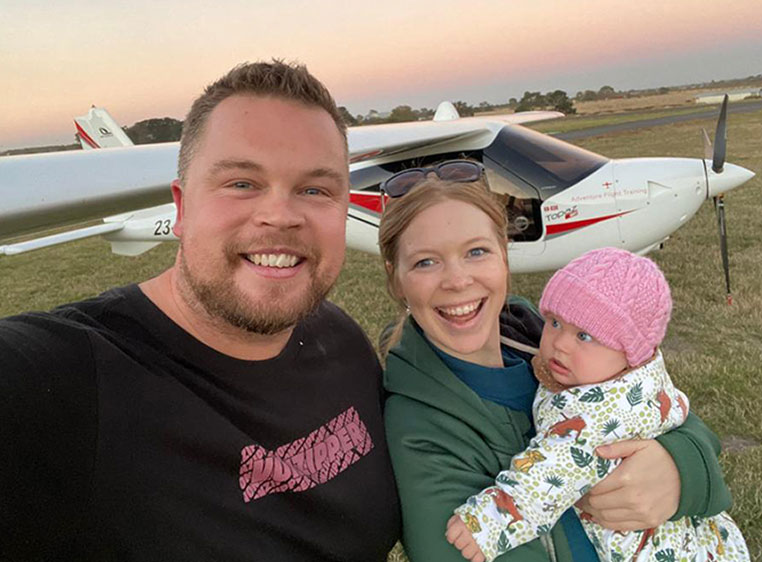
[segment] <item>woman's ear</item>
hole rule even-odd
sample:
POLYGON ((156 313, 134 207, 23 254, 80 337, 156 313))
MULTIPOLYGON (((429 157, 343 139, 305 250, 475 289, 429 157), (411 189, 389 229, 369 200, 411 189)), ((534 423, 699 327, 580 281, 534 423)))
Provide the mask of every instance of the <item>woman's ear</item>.
POLYGON ((392 263, 388 261, 384 263, 387 275, 389 291, 393 297, 401 301, 404 301, 396 276, 396 272, 394 267, 392 263))

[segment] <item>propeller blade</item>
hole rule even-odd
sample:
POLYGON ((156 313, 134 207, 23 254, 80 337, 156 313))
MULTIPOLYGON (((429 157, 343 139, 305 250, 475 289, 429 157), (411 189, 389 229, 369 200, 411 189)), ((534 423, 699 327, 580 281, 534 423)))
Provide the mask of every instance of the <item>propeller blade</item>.
POLYGON ((727 241, 727 231, 726 227, 724 203, 723 196, 714 196, 715 207, 717 215, 718 225, 720 236, 720 246, 723 270, 724 270, 726 289, 726 298, 728 305, 732 304, 732 297, 730 285, 729 267, 729 263, 727 241))
POLYGON ((715 173, 721 173, 724 167, 726 152, 726 123, 727 111, 728 97, 727 93, 724 97, 720 113, 717 124, 715 135, 714 150, 712 168, 715 173))

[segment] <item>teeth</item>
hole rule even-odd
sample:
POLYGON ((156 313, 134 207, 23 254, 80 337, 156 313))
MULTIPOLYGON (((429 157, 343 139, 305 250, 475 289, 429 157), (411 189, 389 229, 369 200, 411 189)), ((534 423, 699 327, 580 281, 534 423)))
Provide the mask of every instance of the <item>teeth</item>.
POLYGON ((475 302, 465 305, 454 307, 441 307, 438 309, 446 314, 452 316, 463 316, 471 313, 477 309, 481 301, 475 301, 475 302))
POLYGON ((247 257, 248 260, 257 265, 261 265, 266 266, 280 268, 294 267, 297 263, 299 259, 297 256, 286 254, 249 254, 247 257))

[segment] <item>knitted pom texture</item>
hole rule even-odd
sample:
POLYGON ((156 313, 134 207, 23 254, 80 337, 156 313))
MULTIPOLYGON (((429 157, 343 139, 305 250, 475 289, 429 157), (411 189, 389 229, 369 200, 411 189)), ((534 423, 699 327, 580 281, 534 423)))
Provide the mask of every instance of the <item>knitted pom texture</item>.
POLYGON ((650 359, 665 335, 672 308, 672 301, 668 284, 658 266, 649 259, 624 250, 613 248, 603 248, 588 252, 555 273, 546 286, 540 302, 540 310, 545 315, 550 314, 585 331, 607 347, 624 351, 630 366, 637 366, 650 359))

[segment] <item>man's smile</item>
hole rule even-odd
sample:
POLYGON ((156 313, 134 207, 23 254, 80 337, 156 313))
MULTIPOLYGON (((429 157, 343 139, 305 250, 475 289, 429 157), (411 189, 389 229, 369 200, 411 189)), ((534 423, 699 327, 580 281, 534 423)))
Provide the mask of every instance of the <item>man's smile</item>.
POLYGON ((247 254, 245 258, 256 265, 280 268, 290 268, 295 266, 303 260, 303 258, 292 254, 282 253, 257 253, 255 254, 247 254))

